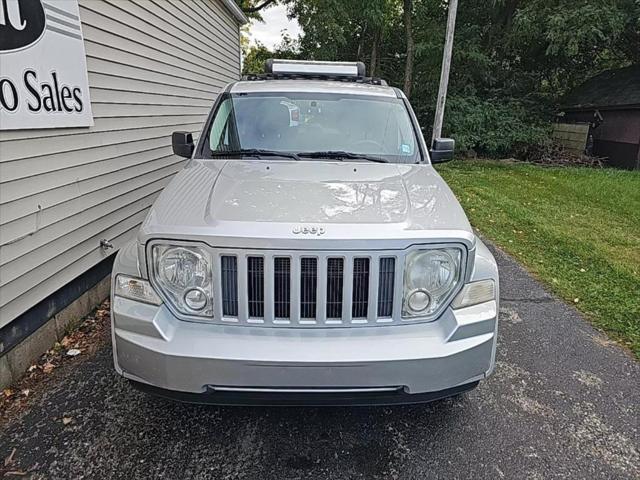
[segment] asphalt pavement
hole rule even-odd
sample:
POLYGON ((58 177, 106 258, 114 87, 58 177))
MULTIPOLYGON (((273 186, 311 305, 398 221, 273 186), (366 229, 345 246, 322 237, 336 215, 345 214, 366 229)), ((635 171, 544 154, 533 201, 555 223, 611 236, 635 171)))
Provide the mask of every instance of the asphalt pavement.
POLYGON ((0 461, 15 449, 12 469, 28 473, 20 478, 65 479, 251 479, 262 480, 307 479, 549 479, 553 478, 606 479, 640 478, 640 362, 590 326, 574 308, 554 298, 512 259, 495 251, 500 266, 502 304, 496 374, 465 396, 425 405, 385 407, 279 408, 215 407, 178 404, 145 396, 114 373, 109 345, 75 366, 59 371, 29 408, 0 429, 0 461))

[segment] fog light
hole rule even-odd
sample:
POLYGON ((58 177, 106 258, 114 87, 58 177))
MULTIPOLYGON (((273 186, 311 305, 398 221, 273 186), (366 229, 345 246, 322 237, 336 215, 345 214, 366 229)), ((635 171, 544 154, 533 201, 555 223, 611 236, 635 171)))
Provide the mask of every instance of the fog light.
POLYGON ((426 290, 420 289, 421 290, 416 290, 411 293, 408 298, 408 305, 411 310, 415 312, 421 312, 427 309, 431 301, 431 298, 429 294, 426 290))
POLYGON ((184 300, 186 305, 192 310, 197 311, 202 310, 206 306, 207 302, 207 295, 202 289, 198 288, 193 288, 186 291, 184 295, 184 300))

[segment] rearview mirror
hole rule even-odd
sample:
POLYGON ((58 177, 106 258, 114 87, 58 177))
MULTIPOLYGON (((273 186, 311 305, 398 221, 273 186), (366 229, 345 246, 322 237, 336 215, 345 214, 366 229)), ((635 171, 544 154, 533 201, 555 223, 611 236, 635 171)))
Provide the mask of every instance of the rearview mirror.
POLYGON ((430 151, 430 157, 432 163, 440 163, 449 161, 454 158, 454 153, 455 143, 454 139, 448 138, 438 138, 434 139, 432 147, 430 151))
POLYGON ((191 158, 195 147, 192 134, 190 132, 182 131, 177 131, 172 133, 172 144, 173 152, 177 155, 187 158, 191 158))

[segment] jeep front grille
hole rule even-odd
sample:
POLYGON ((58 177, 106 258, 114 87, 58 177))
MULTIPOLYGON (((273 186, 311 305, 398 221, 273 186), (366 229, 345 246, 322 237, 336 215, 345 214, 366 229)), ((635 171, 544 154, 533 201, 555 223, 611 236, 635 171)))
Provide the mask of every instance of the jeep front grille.
POLYGON ((401 284, 395 256, 367 253, 350 255, 325 253, 294 253, 288 254, 255 252, 239 253, 229 254, 222 253, 219 257, 216 301, 219 320, 226 323, 254 324, 268 326, 347 326, 391 323, 394 311, 400 300, 394 287, 401 284))

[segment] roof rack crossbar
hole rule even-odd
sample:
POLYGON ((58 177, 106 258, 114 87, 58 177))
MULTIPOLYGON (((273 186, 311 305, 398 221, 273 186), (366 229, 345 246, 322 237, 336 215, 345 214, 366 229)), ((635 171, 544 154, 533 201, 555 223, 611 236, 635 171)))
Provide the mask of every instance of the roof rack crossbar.
POLYGON ((263 74, 249 74, 242 77, 243 80, 248 81, 282 80, 326 80, 342 82, 358 83, 384 86, 388 86, 387 82, 383 79, 375 77, 363 77, 334 75, 314 74, 295 74, 291 73, 283 74, 277 74, 265 73, 263 74))

